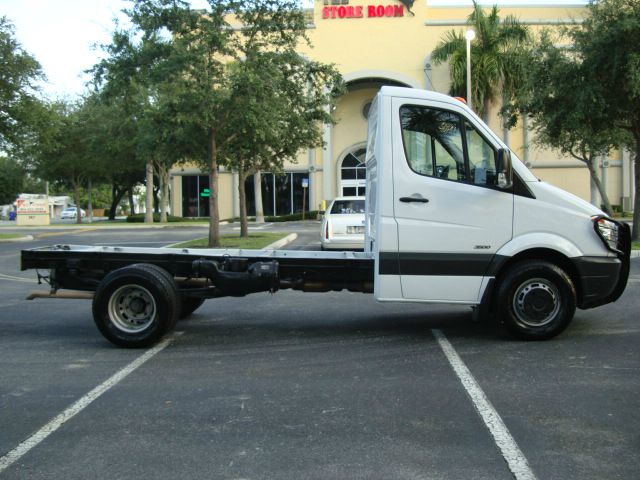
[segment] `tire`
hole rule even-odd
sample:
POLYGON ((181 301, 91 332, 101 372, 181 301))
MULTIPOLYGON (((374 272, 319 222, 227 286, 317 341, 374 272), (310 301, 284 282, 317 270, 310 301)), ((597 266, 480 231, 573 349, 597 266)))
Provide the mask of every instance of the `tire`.
POLYGON ((500 281, 497 292, 497 312, 500 319, 510 333, 518 338, 526 340, 544 340, 552 338, 565 330, 573 318, 576 307, 576 291, 572 281, 566 272, 553 263, 537 260, 526 260, 512 266, 500 281))
POLYGON ((92 306, 94 321, 97 327, 106 339, 118 346, 130 348, 146 347, 154 344, 175 327, 180 310, 179 293, 173 278, 163 269, 147 264, 136 264, 112 271, 103 280, 96 291, 92 306))
MULTIPOLYGON (((177 294, 180 300, 179 305, 179 309, 178 320, 186 318, 189 316, 204 303, 205 299, 188 297, 181 294, 177 294)), ((138 264, 139 267, 154 271, 161 275, 165 276, 169 282, 176 283, 173 277, 167 270, 153 264, 138 264)))
POLYGON ((142 263, 135 265, 143 269, 146 269, 150 271, 157 272, 157 274, 164 276, 167 280, 169 282, 173 284, 178 292, 177 296, 179 300, 178 305, 179 312, 177 318, 177 320, 181 319, 190 314, 191 312, 183 316, 183 297, 180 293, 174 278, 173 275, 163 268, 153 264, 142 263))
POLYGON ((183 319, 188 317, 204 303, 205 299, 203 298, 190 297, 182 295, 181 298, 181 311, 178 319, 183 319))

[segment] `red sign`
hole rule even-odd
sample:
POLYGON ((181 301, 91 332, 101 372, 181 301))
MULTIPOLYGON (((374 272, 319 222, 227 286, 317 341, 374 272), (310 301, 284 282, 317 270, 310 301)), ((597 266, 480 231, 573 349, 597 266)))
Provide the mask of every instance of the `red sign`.
POLYGON ((329 1, 325 0, 325 6, 322 10, 322 19, 329 19, 361 18, 365 17, 369 18, 392 17, 404 17, 404 5, 361 5, 355 6, 346 4, 345 0, 334 0, 330 3, 343 3, 340 5, 327 5, 329 1))

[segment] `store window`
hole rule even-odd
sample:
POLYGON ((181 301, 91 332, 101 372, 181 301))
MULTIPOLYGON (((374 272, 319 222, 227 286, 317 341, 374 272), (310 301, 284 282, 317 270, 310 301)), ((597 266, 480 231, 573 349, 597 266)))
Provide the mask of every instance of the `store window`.
MULTIPOLYGON (((309 210, 309 189, 302 187, 303 179, 309 179, 308 173, 287 173, 279 175, 275 175, 270 173, 262 173, 261 178, 263 210, 265 215, 269 216, 284 215, 301 212, 303 207, 303 198, 306 192, 307 197, 305 202, 305 208, 309 210)), ((255 216, 255 197, 253 177, 249 177, 246 181, 245 185, 247 205, 247 212, 249 216, 255 216)))
POLYGON ((364 196, 366 187, 366 172, 365 159, 366 149, 361 146, 346 155, 342 162, 340 169, 340 183, 338 191, 340 196, 364 196))
POLYGON ((206 175, 194 176, 182 176, 182 217, 209 217, 209 177, 206 175))

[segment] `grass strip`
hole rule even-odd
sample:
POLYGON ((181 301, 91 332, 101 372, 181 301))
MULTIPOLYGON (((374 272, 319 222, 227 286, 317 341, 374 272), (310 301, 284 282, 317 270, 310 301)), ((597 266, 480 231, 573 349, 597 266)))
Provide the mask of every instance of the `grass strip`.
POLYGON ((0 240, 5 240, 19 238, 26 236, 24 234, 12 233, 0 233, 0 240))

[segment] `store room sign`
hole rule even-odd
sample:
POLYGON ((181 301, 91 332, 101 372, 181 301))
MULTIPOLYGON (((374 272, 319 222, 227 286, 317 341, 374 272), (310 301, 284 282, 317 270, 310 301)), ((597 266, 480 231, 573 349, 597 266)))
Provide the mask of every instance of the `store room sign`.
POLYGON ((415 0, 399 0, 402 5, 394 4, 349 5, 349 0, 324 0, 324 5, 322 12, 322 19, 367 18, 396 17, 403 17, 405 7, 410 14, 415 15, 411 10, 415 0))

